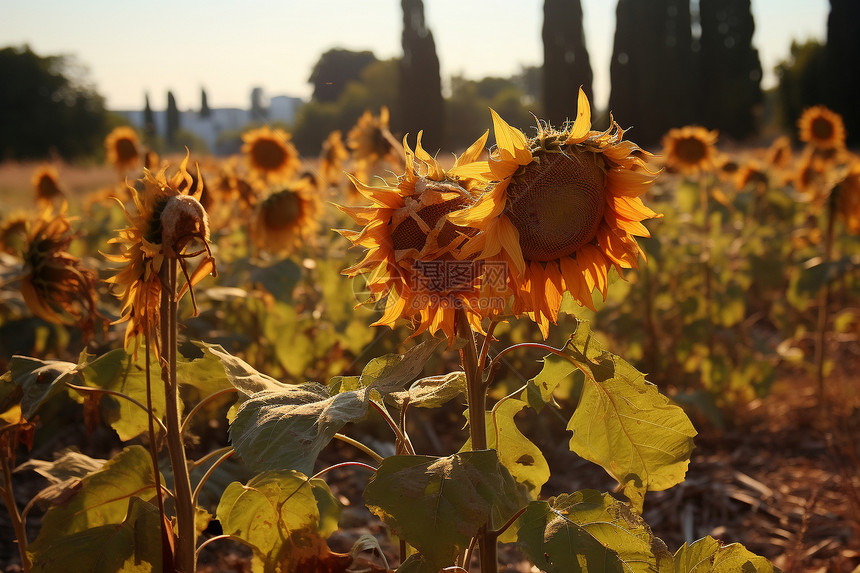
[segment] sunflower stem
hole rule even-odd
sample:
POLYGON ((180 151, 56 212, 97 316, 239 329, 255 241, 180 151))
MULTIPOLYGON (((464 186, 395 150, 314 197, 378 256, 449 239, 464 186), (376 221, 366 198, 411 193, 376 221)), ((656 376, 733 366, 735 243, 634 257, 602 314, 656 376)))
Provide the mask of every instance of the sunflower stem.
POLYGON ((177 319, 178 303, 176 298, 177 290, 177 260, 166 257, 160 271, 160 276, 163 287, 160 304, 160 313, 162 377, 165 385, 165 396, 166 438, 174 479, 174 488, 178 539, 176 543, 175 565, 178 572, 185 573, 194 573, 196 566, 196 553, 195 514, 187 460, 182 439, 177 376, 177 319))
POLYGON ((16 426, 11 426, 4 431, 5 435, 0 438, 0 443, 5 451, 0 452, 0 465, 2 465, 3 483, 0 489, 0 494, 9 514, 15 534, 21 562, 21 568, 24 573, 30 572, 32 566, 27 551, 28 543, 24 523, 18 509, 13 490, 10 462, 13 463, 17 440, 15 438, 16 426))
MULTIPOLYGON (((465 339, 466 343, 460 351, 461 361, 466 377, 470 435, 472 450, 487 450, 486 417, 486 387, 483 381, 483 368, 479 362, 474 333, 466 315, 462 310, 457 310, 456 315, 458 335, 465 339)), ((497 572, 498 566, 496 536, 491 533, 492 527, 492 514, 487 514, 487 522, 477 533, 480 555, 480 571, 484 573, 497 572)))
POLYGON ((832 192, 827 202, 827 218, 824 250, 822 263, 825 267, 826 279, 819 295, 819 308, 817 326, 817 337, 815 349, 815 362, 817 385, 817 399, 819 411, 824 415, 826 408, 825 402, 824 375, 824 370, 826 335, 828 316, 828 309, 831 290, 831 282, 829 278, 829 266, 832 260, 832 255, 834 238, 835 204, 837 189, 832 192))

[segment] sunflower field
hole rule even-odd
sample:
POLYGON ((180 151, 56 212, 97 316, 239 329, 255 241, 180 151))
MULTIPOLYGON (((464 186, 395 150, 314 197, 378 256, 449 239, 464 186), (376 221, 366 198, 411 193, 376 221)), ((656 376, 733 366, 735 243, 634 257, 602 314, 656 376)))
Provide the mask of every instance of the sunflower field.
POLYGON ((857 366, 860 329, 860 159, 846 147, 843 119, 825 106, 808 107, 797 124, 799 145, 784 135, 767 147, 721 147, 719 132, 692 125, 670 130, 653 150, 640 147, 613 118, 596 128, 589 100, 581 89, 562 126, 539 119, 529 135, 489 109, 486 127, 464 150, 437 150, 423 145, 424 132, 393 135, 387 108, 365 110, 351 131, 326 134, 317 158, 300 154, 286 129, 264 126, 245 131, 240 152, 226 158, 187 152, 158 156, 132 127, 116 127, 105 140, 107 165, 88 167, 88 178, 65 164, 33 164, 0 223, 0 371, 0 493, 6 512, 0 520, 0 561, 19 571, 342 572, 638 571, 683 572, 857 571, 860 559, 857 366))

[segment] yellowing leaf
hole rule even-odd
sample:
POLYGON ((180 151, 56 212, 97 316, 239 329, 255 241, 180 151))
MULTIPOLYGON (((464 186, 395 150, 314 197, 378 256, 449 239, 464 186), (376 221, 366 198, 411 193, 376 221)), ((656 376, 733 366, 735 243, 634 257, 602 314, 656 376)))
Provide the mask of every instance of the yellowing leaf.
POLYGON ((689 545, 685 544, 681 546, 674 556, 674 573, 772 573, 778 570, 765 558, 754 554, 738 543, 724 546, 718 541, 708 536, 689 545))

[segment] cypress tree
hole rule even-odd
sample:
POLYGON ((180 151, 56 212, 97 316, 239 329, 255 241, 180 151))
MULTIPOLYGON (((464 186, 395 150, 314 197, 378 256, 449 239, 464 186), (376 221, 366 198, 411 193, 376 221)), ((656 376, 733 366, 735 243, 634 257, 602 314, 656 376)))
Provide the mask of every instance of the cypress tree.
POLYGON ((152 142, 157 132, 153 111, 152 111, 148 94, 147 92, 145 95, 145 106, 143 114, 143 131, 144 139, 150 142, 152 142))
POLYGON ((700 51, 701 92, 698 100, 701 104, 701 118, 706 127, 718 129, 723 134, 739 140, 754 134, 757 129, 757 108, 763 100, 760 86, 762 71, 757 51, 752 45, 752 38, 755 27, 749 0, 699 0, 701 30, 700 51))
POLYGON ((830 96, 824 101, 828 106, 843 116, 847 133, 848 143, 854 145, 860 143, 860 106, 856 103, 860 92, 860 3, 856 0, 830 0, 831 9, 828 19, 827 44, 826 49, 827 92, 830 96))
POLYGON ((659 144, 662 135, 670 128, 689 123, 693 120, 695 81, 693 61, 691 21, 689 0, 619 0, 616 12, 616 30, 610 72, 611 81, 610 110, 626 127, 633 126, 631 137, 641 145, 651 146, 659 144))
POLYGON ((423 145, 431 150, 443 147, 445 139, 444 126, 444 100, 442 96, 439 63, 432 33, 427 27, 424 16, 424 6, 422 0, 401 0, 403 15, 403 23, 402 42, 403 56, 400 62, 399 85, 399 109, 395 110, 393 123, 394 127, 414 135, 420 130, 424 130, 423 145))
POLYGON ((580 85, 593 105, 592 81, 593 76, 585 41, 583 25, 583 13, 580 0, 544 0, 544 16, 542 32, 544 54, 543 87, 544 115, 552 124, 559 125, 576 113, 576 104, 580 85))
POLYGON ((201 88, 201 107, 199 115, 203 118, 209 118, 212 114, 211 109, 208 104, 207 94, 204 88, 201 88))
POLYGON ((175 143, 176 135, 180 127, 180 113, 177 106, 175 98, 171 91, 168 91, 167 96, 166 127, 166 132, 165 137, 168 147, 170 147, 175 143))

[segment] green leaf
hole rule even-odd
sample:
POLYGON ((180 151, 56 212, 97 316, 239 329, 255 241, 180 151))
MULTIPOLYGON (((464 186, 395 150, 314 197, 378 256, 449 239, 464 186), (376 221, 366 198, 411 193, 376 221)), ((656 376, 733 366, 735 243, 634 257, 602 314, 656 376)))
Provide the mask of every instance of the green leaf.
POLYGON ((64 502, 49 509, 43 518, 39 535, 30 547, 36 553, 48 548, 66 536, 101 526, 121 524, 126 517, 130 497, 135 496, 151 500, 155 495, 154 476, 149 452, 143 446, 135 445, 125 448, 96 471, 85 476, 77 486, 68 490, 71 494, 64 502))
POLYGON ((723 546, 719 541, 707 536, 688 546, 685 542, 674 555, 674 573, 772 573, 779 570, 763 557, 754 554, 738 543, 723 546))
POLYGON ((225 534, 235 535, 246 541, 254 550, 252 569, 254 573, 266 573, 278 571, 292 571, 296 562, 308 556, 308 550, 320 551, 325 544, 319 532, 330 531, 330 525, 321 525, 318 499, 325 499, 326 512, 331 512, 332 494, 323 480, 310 480, 297 471, 273 471, 263 473, 253 478, 245 486, 238 482, 231 483, 226 489, 215 513, 225 534))
POLYGON ((427 362, 442 342, 440 339, 432 339, 412 347, 403 354, 389 354, 371 360, 362 371, 360 382, 363 387, 372 387, 383 395, 401 390, 404 385, 414 380, 420 375, 427 362))
POLYGON ((254 471, 294 469, 307 474, 313 473, 313 466, 319 453, 346 423, 362 419, 368 413, 367 389, 331 395, 326 387, 316 383, 306 383, 301 385, 287 386, 283 390, 258 392, 240 406, 230 427, 229 433, 234 449, 254 471))
POLYGON ((146 573, 162 571, 161 522, 158 508, 135 497, 125 500, 124 517, 120 524, 108 524, 94 527, 55 539, 43 548, 37 548, 35 544, 31 545, 34 573, 53 573, 59 571, 70 573, 146 573))
POLYGON ((549 573, 599 572, 615 573, 664 571, 670 568, 671 558, 663 543, 651 533, 650 528, 629 506, 614 499, 610 495, 591 490, 585 490, 569 495, 565 494, 551 500, 531 502, 519 520, 518 543, 533 563, 549 573))
POLYGON ((664 490, 684 480, 693 446, 694 427, 681 408, 674 405, 626 361, 603 350, 592 339, 588 323, 582 322, 563 350, 585 375, 586 380, 579 403, 566 428, 574 433, 569 446, 575 453, 601 466, 624 487, 624 492, 636 509, 641 512, 646 491, 664 490))
POLYGON ((65 381, 74 382, 74 377, 78 366, 72 363, 52 360, 44 361, 26 356, 13 356, 9 365, 11 377, 11 382, 20 387, 20 392, 11 391, 3 403, 4 411, 13 405, 5 403, 14 399, 20 400, 21 413, 25 420, 31 420, 42 405, 52 396, 67 389, 65 381))
POLYGON ((439 573, 439 567, 435 567, 428 563, 426 559, 421 554, 413 554, 406 559, 396 570, 396 573, 439 573))
POLYGON ((44 502, 53 500, 60 497, 87 475, 98 470, 105 464, 106 460, 92 458, 74 450, 64 451, 56 460, 50 462, 42 460, 32 459, 18 466, 14 471, 18 472, 32 470, 49 480, 50 485, 39 492, 34 499, 44 502))
POLYGON ((500 525, 519 509, 522 498, 515 481, 500 462, 494 450, 464 452, 443 458, 424 456, 393 456, 385 459, 367 485, 364 496, 368 508, 382 519, 396 535, 418 549, 433 570, 452 564, 457 553, 466 549, 471 539, 493 514, 493 525, 500 525))
MULTIPOLYGON (((117 349, 101 356, 90 362, 81 365, 79 372, 86 386, 120 392, 138 401, 143 405, 147 404, 146 389, 145 352, 140 352, 137 360, 123 349, 117 349)), ((149 422, 147 412, 125 399, 108 395, 102 395, 100 404, 101 414, 104 420, 115 430, 122 441, 128 441, 148 431, 149 422)), ((163 417, 165 408, 164 386, 158 361, 153 357, 150 366, 150 376, 152 392, 152 410, 159 418, 163 417)))
POLYGON ((205 352, 206 345, 202 343, 193 343, 204 350, 203 357, 190 360, 184 359, 177 362, 177 380, 181 387, 196 389, 195 401, 203 399, 217 392, 231 387, 232 385, 226 374, 225 369, 220 359, 213 354, 205 352))
POLYGON ((410 406, 415 407, 434 408, 438 407, 457 397, 466 393, 466 381, 465 372, 457 371, 445 375, 431 376, 415 381, 406 391, 390 393, 390 397, 394 400, 398 407, 402 408, 404 403, 407 399, 410 406))

